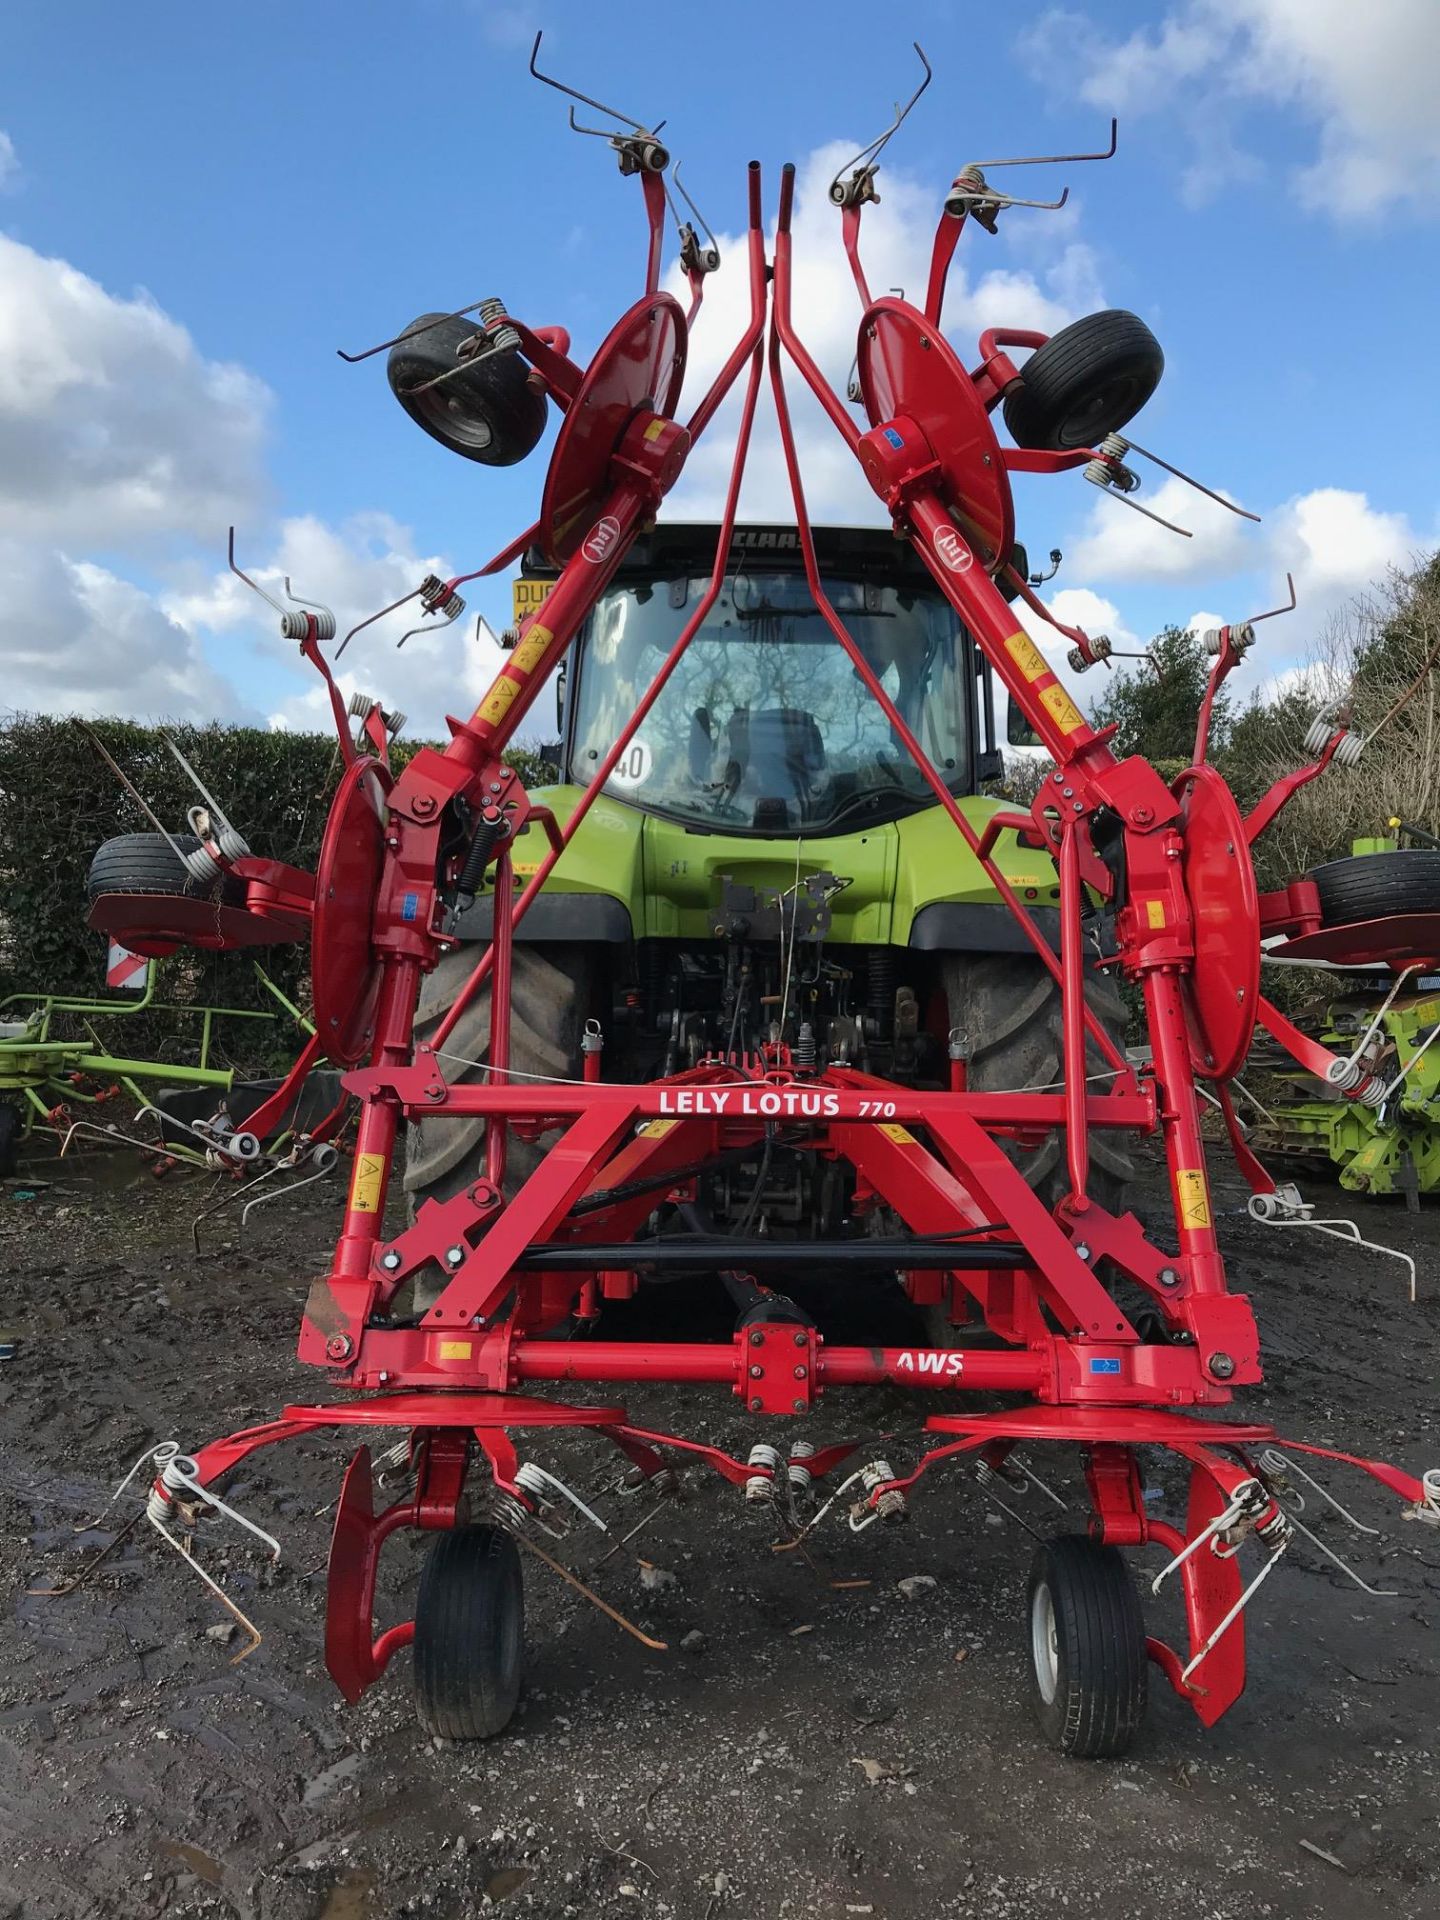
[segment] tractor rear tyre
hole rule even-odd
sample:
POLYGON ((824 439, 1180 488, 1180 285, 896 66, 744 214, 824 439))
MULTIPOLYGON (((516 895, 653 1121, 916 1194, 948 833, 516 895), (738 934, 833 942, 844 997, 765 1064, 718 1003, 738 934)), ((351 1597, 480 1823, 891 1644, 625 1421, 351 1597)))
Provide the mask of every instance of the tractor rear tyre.
POLYGON ((1323 923, 1327 928, 1396 915, 1440 912, 1440 851, 1418 849, 1377 853, 1339 859, 1317 867, 1310 875, 1319 892, 1323 923))
POLYGON ((512 1717, 521 1687, 524 1631, 523 1583, 518 1550, 512 1537, 495 1528, 481 1525, 458 1528, 435 1539, 421 1571, 414 1626, 414 1677, 417 1715, 427 1734, 449 1740, 489 1739, 500 1733, 512 1717))
POLYGON ((1036 1715, 1047 1740, 1062 1753, 1079 1758, 1111 1758, 1127 1751, 1143 1721, 1147 1701, 1148 1670, 1143 1616, 1130 1574, 1119 1551, 1077 1534, 1041 1542, 1034 1556, 1027 1589, 1026 1621, 1036 1715))
POLYGON ((24 1116, 20 1109, 10 1102, 0 1102, 0 1177, 7 1177, 14 1173, 24 1133, 24 1116))
MULTIPOLYGON (((971 1045, 967 1077, 968 1090, 979 1093, 1059 1088, 1064 1080, 1061 988, 1034 954, 950 954, 942 962, 950 1026, 963 1030, 971 1045)), ((1122 1137, 1113 1130, 1094 1129, 1089 1136, 1089 1196, 1110 1212, 1123 1212, 1134 1167, 1122 1137)), ((1068 1178, 1063 1133, 1056 1129, 1035 1149, 1005 1148, 1036 1193, 1052 1208, 1066 1193, 1068 1178)), ((1119 1048, 1125 1047, 1126 1014, 1117 985, 1108 973, 1090 969, 1086 994, 1087 1004, 1119 1048)), ((942 1305, 923 1309, 928 1334, 935 1345, 953 1345, 958 1332, 942 1305)), ((1102 1073, 1107 1064, 1092 1042, 1087 1050, 1087 1071, 1102 1073)))
MULTIPOLYGON (((582 1073, 581 1039, 591 1004, 594 975, 592 952, 583 946, 515 944, 512 979, 511 1062, 517 1087, 549 1079, 579 1079, 582 1073)), ((411 1124, 407 1134, 404 1188, 414 1210, 425 1198, 449 1199, 479 1177, 484 1125, 482 1120, 434 1119, 411 1124)), ((416 1038, 423 1041, 447 1012, 484 951, 481 945, 466 945, 445 956, 423 982, 416 1017, 416 1038)), ((477 1079, 482 1067, 461 1065, 460 1061, 483 1062, 489 1044, 490 992, 488 984, 471 1001, 446 1043, 443 1067, 451 1084, 477 1079)), ((512 1138, 508 1142, 506 1191, 513 1194, 539 1163, 545 1148, 512 1138)))
POLYGON ((1164 370, 1164 356, 1157 340, 1143 321, 1126 310, 1105 310, 1084 317, 1054 334, 1021 366, 1019 383, 1008 390, 1002 403, 1006 426, 1019 447, 1055 451, 1098 446, 1105 436, 1122 428, 1152 395, 1164 370))

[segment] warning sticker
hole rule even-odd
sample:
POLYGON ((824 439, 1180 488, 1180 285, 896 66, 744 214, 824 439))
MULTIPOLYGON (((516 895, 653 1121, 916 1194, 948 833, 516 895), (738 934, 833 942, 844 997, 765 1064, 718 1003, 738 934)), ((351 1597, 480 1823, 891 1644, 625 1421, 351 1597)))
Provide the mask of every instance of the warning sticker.
POLYGON ((1049 670, 1046 662, 1029 635, 1022 631, 1017 631, 1005 641, 1006 650, 1027 680, 1033 682, 1041 678, 1049 670))
POLYGON ((679 1119, 653 1119, 639 1129, 639 1137, 654 1139, 662 1138, 680 1124, 679 1119))
POLYGON ((1206 1176, 1203 1169, 1179 1169, 1176 1174, 1181 1226, 1190 1229, 1207 1229, 1212 1225, 1212 1221, 1206 1176))
POLYGON ((649 422, 644 430, 643 439, 647 442, 652 443, 660 438, 669 424, 668 420, 661 416, 656 416, 649 422))
POLYGON ((496 724, 501 721, 520 691, 519 682, 503 677, 498 679, 483 701, 476 708, 474 718, 496 724))
POLYGON ((442 1360, 465 1360, 472 1357, 473 1343, 468 1340, 441 1340, 438 1357, 442 1360))
POLYGON ((1078 730, 1085 725, 1084 717, 1066 692, 1063 687, 1056 683, 1040 691, 1040 702, 1051 715, 1062 732, 1068 735, 1078 730))
POLYGON ((517 671, 524 673, 530 672, 543 655, 554 639, 553 631, 537 621, 519 642, 511 654, 510 665, 517 671))
POLYGON ((385 1171, 385 1157, 379 1154, 361 1153, 356 1159, 350 1196, 350 1206, 354 1211, 377 1212, 380 1207, 385 1171))
POLYGON ((519 625, 542 606, 552 590, 554 582, 541 580, 517 579, 512 582, 512 613, 514 624, 519 625))
POLYGON ((913 1144, 915 1137, 907 1128, 897 1123, 886 1123, 879 1126, 878 1131, 897 1144, 913 1144))
POLYGON ((1153 930, 1165 929, 1166 924, 1166 916, 1164 902, 1158 899, 1150 899, 1145 902, 1148 927, 1153 930))

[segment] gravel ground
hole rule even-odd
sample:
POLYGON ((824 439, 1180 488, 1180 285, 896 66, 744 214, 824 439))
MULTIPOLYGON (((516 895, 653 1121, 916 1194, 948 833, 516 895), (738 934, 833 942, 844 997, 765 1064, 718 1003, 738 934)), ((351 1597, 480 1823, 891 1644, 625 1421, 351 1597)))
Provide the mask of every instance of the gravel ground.
MULTIPOLYGON (((323 1563, 344 1443, 321 1440, 262 1455, 231 1483, 236 1502, 284 1539, 279 1569, 242 1544, 206 1544, 205 1561, 265 1630, 263 1647, 237 1667, 223 1613, 177 1557, 138 1535, 67 1599, 28 1592, 78 1573, 115 1523, 77 1535, 145 1445, 173 1436, 188 1448, 317 1392, 292 1355, 306 1278, 327 1257, 339 1211, 332 1192, 267 1207, 244 1236, 221 1214, 198 1261, 188 1237, 204 1186, 99 1158, 0 1187, 1 1320, 20 1340, 0 1391, 0 1920, 231 1914, 253 1920, 378 1920, 391 1915, 802 1917, 1210 1916, 1212 1920, 1440 1915, 1434 1872, 1440 1539, 1402 1522, 1367 1482, 1330 1480, 1381 1533, 1354 1554, 1363 1572, 1399 1597, 1371 1600, 1301 1543, 1250 1613, 1251 1686, 1224 1723, 1207 1734, 1155 1674, 1147 1730, 1123 1762, 1070 1763, 1041 1746, 1028 1714, 1021 1622, 1030 1536, 991 1509, 962 1469, 928 1481, 906 1529, 821 1530, 818 1570, 771 1550, 774 1528, 714 1476, 687 1476, 687 1497, 640 1539, 658 1577, 617 1559, 595 1577, 606 1596, 672 1650, 649 1652, 527 1558, 528 1685, 510 1734, 492 1745, 440 1747, 423 1737, 412 1714, 407 1652, 356 1709, 341 1705, 321 1666, 323 1563)), ((1407 1306, 1398 1265, 1332 1243, 1254 1226, 1223 1177, 1216 1188, 1233 1285, 1256 1296, 1270 1379, 1242 1405, 1286 1432, 1420 1468, 1435 1464, 1440 1215, 1346 1200, 1366 1235, 1406 1246, 1420 1262, 1420 1305, 1407 1306)), ((632 1418, 746 1448, 754 1430, 727 1402, 658 1389, 628 1397, 632 1418)), ((404 1533, 385 1550, 379 1614, 406 1618, 423 1544, 404 1533)), ((593 1489, 614 1471, 596 1443, 575 1437, 537 1445, 536 1456, 593 1489)), ((813 1419, 816 1438, 847 1431, 842 1395, 813 1419)), ((1064 1518, 1035 1496, 1022 1509, 1041 1528, 1064 1518)), ((1042 1464, 1064 1491, 1074 1470, 1055 1452, 1042 1464)), ((1175 1478, 1152 1456, 1147 1477, 1173 1495, 1175 1478)), ((1162 1198, 1152 1168, 1139 1210, 1162 1198)))

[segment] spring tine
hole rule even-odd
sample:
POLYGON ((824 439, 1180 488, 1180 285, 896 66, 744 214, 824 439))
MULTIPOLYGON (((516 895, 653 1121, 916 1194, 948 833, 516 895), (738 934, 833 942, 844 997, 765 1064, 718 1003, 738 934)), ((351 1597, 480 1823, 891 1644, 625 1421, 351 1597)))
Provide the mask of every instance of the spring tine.
POLYGON ((1365 1593, 1374 1597, 1399 1597, 1399 1590, 1376 1588, 1370 1585, 1334 1550, 1291 1512, 1287 1509, 1287 1517, 1291 1525, 1301 1533, 1323 1554, 1351 1579, 1365 1593))
MULTIPOLYGON (((653 129, 541 71, 537 64, 538 51, 543 37, 543 30, 537 30, 529 62, 529 69, 533 77, 563 94, 629 126, 637 132, 653 136, 658 129, 653 129)), ((598 131, 577 127, 577 131, 598 131)), ((573 125, 573 106, 571 116, 573 125)))
POLYGON ((979 161, 970 164, 982 170, 1021 165, 1044 164, 1067 164, 1107 160, 1113 157, 1117 149, 1118 139, 1118 120, 1112 116, 1109 143, 1105 150, 1097 152, 1033 156, 1025 156, 979 161))
POLYGON ((1012 1456, 1012 1464, 1047 1496, 1055 1504, 1062 1509, 1067 1509, 1069 1504, 1040 1476, 1020 1457, 1012 1456))
POLYGON ((994 1491, 992 1481, 999 1476, 992 1472, 989 1480, 976 1475, 983 1498, 991 1502, 1038 1542, 1043 1538, 1029 1522, 994 1491))
MULTIPOLYGON (((241 1225, 243 1229, 252 1211, 269 1202, 288 1195, 326 1176, 333 1171, 333 1167, 324 1167, 283 1187, 250 1199, 241 1210, 241 1225)), ((286 1169, 288 1163, 283 1161, 258 1178, 252 1185, 252 1190, 273 1173, 286 1169)))
POLYGON ((352 639, 360 632, 418 596, 422 589, 417 588, 359 623, 347 633, 336 651, 336 660, 341 657, 352 639))
MULTIPOLYGON (((1245 509, 1154 453, 1142 447, 1127 436, 1129 448, 1233 513, 1256 523, 1260 523, 1262 517, 1245 509)), ((1277 612, 1290 610, 1277 608, 1277 612)), ((1292 605, 1293 601, 1293 586, 1292 582, 1292 605)))
POLYGON ((649 1636, 603 1599, 573 1573, 523 1533, 517 1531, 511 1535, 519 1545, 534 1555, 625 1631, 649 1649, 657 1651, 669 1651, 669 1643, 649 1636))
POLYGON ((170 1532, 166 1526, 147 1511, 146 1516, 154 1529, 192 1569, 232 1616, 249 1637, 248 1643, 228 1662, 233 1666, 240 1664, 262 1644, 263 1636, 260 1631, 184 1546, 170 1532))
POLYGON ((1288 603, 1251 616, 1245 624, 1252 626, 1257 623, 1295 610, 1298 604, 1292 572, 1287 572, 1286 579, 1287 583, 1288 603))
POLYGON ((233 525, 228 529, 228 568, 283 618, 285 610, 281 603, 262 587, 237 564, 235 557, 235 529, 233 525))
POLYGON ((1273 1448, 1260 1455, 1260 1466, 1268 1472, 1282 1471, 1287 1475, 1298 1475, 1358 1532, 1373 1537, 1380 1537, 1380 1529, 1368 1526, 1360 1521, 1296 1460, 1291 1456, 1273 1448))
POLYGON ((452 624, 459 618, 464 609, 462 604, 456 611, 429 627, 420 625, 406 631, 396 643, 396 650, 404 647, 409 638, 421 634, 438 632, 452 624))
POLYGON ((182 863, 184 857, 175 839, 150 807, 139 790, 118 765, 100 740, 94 729, 82 720, 76 719, 73 723, 80 729, 95 750, 135 801, 154 827, 160 832, 182 863))
POLYGON ((270 1551, 272 1563, 278 1564, 282 1553, 281 1544, 277 1539, 226 1502, 221 1496, 201 1482, 189 1469, 194 1463, 180 1453, 178 1443, 166 1442, 152 1451, 151 1457, 175 1482, 193 1494, 208 1507, 223 1515, 261 1541, 270 1551))
POLYGON ((289 575, 284 577, 284 590, 287 598, 296 605, 311 611, 317 612, 328 616, 333 629, 335 622, 334 610, 322 603, 309 601, 293 593, 289 575))
POLYGON ((1242 1593, 1203 1645, 1182 1670, 1180 1678, 1182 1682, 1188 1681, 1190 1675, 1208 1655, 1242 1612, 1255 1593, 1278 1564, 1290 1544, 1288 1540, 1266 1559, 1260 1571, 1242 1593))
POLYGON ((1192 532, 1163 518, 1152 510, 1139 504, 1127 495, 1112 488, 1106 488, 1102 490, 1113 498, 1135 510, 1182 537, 1193 538, 1192 532))
MULTIPOLYGON (((92 1557, 75 1577, 58 1586, 25 1589, 26 1597, 65 1597, 87 1584, 106 1561, 110 1559, 134 1533, 145 1516, 141 1508, 114 1535, 108 1544, 97 1554, 92 1557)), ((77 1533, 88 1531, 92 1528, 76 1528, 77 1533)))
POLYGON ((349 364, 356 364, 402 342, 418 336, 450 321, 476 312, 485 303, 483 298, 450 313, 411 327, 400 334, 358 353, 351 354, 337 348, 337 355, 349 364))
POLYGON ((167 731, 161 727, 160 737, 186 775, 204 800, 215 820, 221 828, 231 827, 231 823, 223 809, 210 793, 191 764, 167 731))
POLYGON ((833 201, 844 175, 862 167, 872 167, 878 162, 879 156, 890 139, 903 123, 933 78, 933 70, 918 41, 912 43, 924 69, 924 77, 904 107, 894 103, 895 119, 882 133, 864 147, 835 174, 830 186, 830 196, 833 201))

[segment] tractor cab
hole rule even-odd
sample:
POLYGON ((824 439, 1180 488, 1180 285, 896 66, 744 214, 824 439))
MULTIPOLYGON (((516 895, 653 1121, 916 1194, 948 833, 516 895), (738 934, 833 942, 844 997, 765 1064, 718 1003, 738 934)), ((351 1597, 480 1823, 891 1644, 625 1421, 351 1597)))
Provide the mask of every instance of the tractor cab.
MULTIPOLYGON (((738 836, 822 837, 895 820, 934 803, 933 793, 830 630, 810 593, 794 528, 750 527, 736 530, 725 578, 715 603, 609 779, 606 791, 624 804, 696 831, 738 836)), ((818 529, 815 536, 825 591, 924 751, 954 793, 967 794, 1000 771, 989 666, 912 551, 883 529, 818 529)), ((717 536, 713 525, 659 527, 636 543, 580 633, 563 691, 560 756, 566 780, 584 787, 650 685, 708 587, 717 536)), ((524 566, 527 579, 543 579, 547 571, 532 555, 524 566)))

